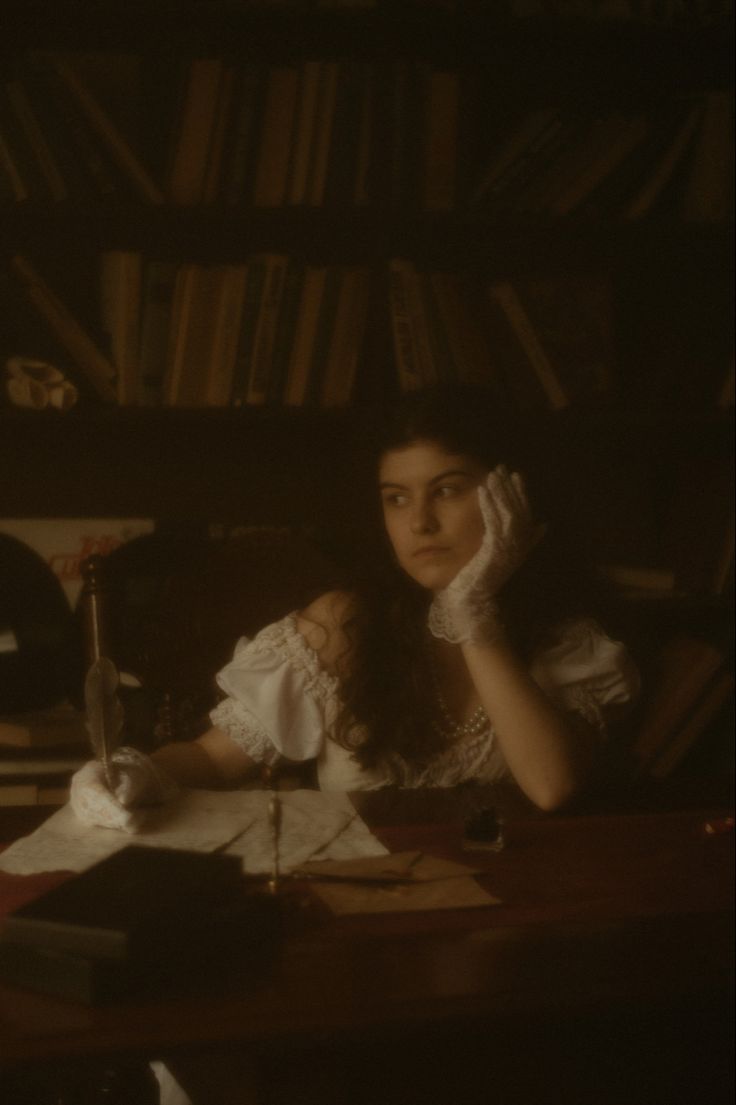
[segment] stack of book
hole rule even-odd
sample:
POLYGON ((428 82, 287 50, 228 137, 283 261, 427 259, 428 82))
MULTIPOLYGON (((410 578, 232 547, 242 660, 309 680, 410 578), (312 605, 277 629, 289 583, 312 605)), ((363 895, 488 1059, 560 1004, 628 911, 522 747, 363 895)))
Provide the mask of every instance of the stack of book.
POLYGON ((517 213, 526 217, 602 217, 630 223, 666 207, 685 221, 717 221, 731 218, 733 179, 733 103, 727 91, 715 89, 690 98, 672 99, 635 110, 594 110, 564 105, 545 105, 528 109, 495 136, 489 155, 468 195, 471 210, 497 216, 517 213))
POLYGON ((84 721, 84 714, 67 703, 61 703, 57 707, 0 718, 0 805, 60 805, 67 801, 70 776, 92 756, 84 721))

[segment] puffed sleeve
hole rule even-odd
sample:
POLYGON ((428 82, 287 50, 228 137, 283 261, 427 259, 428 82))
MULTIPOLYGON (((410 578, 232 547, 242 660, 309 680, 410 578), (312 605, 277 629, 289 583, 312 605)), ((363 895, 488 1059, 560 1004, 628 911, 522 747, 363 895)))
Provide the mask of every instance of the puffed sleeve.
POLYGON ((536 655, 530 668, 532 676, 540 687, 562 708, 581 714, 604 734, 608 723, 622 717, 636 700, 640 689, 639 673, 624 644, 609 637, 595 621, 587 619, 568 622, 561 628, 556 641, 536 655))
POLYGON ((256 762, 272 763, 281 756, 294 761, 302 761, 317 757, 321 751, 327 730, 333 721, 336 704, 336 680, 321 668, 317 657, 296 628, 296 615, 290 615, 263 630, 253 639, 242 638, 238 643, 232 660, 216 676, 217 683, 226 696, 210 713, 212 723, 225 732, 256 762))

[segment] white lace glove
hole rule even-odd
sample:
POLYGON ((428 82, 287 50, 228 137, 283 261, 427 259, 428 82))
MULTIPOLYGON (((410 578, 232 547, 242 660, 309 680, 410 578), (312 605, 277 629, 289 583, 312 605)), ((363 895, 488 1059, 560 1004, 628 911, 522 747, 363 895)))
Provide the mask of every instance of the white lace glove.
POLYGON ((108 786, 103 765, 97 760, 86 762, 71 779, 70 803, 75 814, 84 824, 112 828, 134 833, 142 828, 145 817, 145 807, 161 804, 174 795, 178 789, 174 781, 145 754, 131 747, 124 746, 117 749, 111 758, 114 786, 112 790, 108 786))
POLYGON ((511 473, 502 464, 489 474, 484 485, 479 486, 478 495, 485 531, 481 547, 475 555, 458 573, 448 586, 436 594, 431 604, 428 619, 429 629, 434 636, 454 643, 471 642, 489 642, 503 637, 503 628, 500 622, 496 597, 501 588, 522 563, 544 532, 544 526, 534 526, 522 478, 517 472, 511 473))

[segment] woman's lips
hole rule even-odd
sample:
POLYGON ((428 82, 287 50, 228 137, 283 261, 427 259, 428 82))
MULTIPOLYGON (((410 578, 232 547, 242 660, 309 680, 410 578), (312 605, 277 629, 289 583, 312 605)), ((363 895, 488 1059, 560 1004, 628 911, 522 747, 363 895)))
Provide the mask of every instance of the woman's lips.
POLYGON ((414 558, 429 558, 445 554, 449 551, 446 547, 434 546, 428 546, 417 549, 412 554, 414 558))

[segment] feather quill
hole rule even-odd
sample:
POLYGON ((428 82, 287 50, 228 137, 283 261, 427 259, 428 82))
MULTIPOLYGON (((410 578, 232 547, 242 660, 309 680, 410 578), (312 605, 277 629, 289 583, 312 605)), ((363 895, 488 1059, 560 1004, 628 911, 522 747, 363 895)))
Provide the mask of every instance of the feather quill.
POLYGON ((91 666, 87 674, 85 684, 86 725, 95 757, 103 766, 108 786, 112 789, 114 784, 112 765, 112 755, 119 745, 124 716, 123 709, 117 694, 119 676, 115 665, 107 657, 99 657, 91 666))

